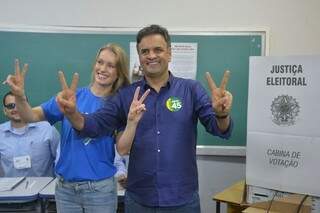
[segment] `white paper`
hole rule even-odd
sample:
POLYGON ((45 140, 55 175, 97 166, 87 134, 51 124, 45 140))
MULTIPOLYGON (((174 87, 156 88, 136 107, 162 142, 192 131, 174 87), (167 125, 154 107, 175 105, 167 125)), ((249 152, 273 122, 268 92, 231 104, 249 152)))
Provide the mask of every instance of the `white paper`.
POLYGON ((4 178, 0 178, 0 189, 1 193, 3 191, 7 191, 12 190, 18 185, 26 178, 24 177, 2 177, 4 178))
POLYGON ((15 169, 22 169, 31 168, 31 159, 30 155, 24 155, 26 156, 22 156, 14 157, 13 160, 13 164, 15 169))
MULTIPOLYGON (((320 87, 318 82, 320 78, 320 57, 312 56, 304 56, 300 57, 296 56, 297 57, 251 57, 250 64, 249 85, 248 108, 248 130, 252 131, 273 132, 273 133, 299 135, 314 136, 320 136, 320 132, 318 127, 320 120, 320 116, 317 116, 317 110, 320 109, 319 92, 320 87), (295 113, 293 110, 286 113, 282 113, 286 116, 294 116, 294 125, 286 125, 285 122, 280 126, 273 122, 272 107, 272 103, 276 100, 278 96, 282 97, 286 95, 291 98, 291 106, 298 104, 299 113, 295 113), (266 86, 267 78, 296 78, 304 79, 306 86, 266 86), (287 73, 271 74, 270 69, 271 71, 273 65, 302 65, 302 73, 293 74, 287 73)), ((283 107, 286 107, 284 103, 283 107)))

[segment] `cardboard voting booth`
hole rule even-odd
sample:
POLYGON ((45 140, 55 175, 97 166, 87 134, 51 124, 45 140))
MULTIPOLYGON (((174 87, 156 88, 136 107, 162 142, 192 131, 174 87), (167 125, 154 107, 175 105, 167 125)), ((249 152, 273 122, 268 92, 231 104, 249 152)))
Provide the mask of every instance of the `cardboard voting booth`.
POLYGON ((320 112, 320 85, 319 81, 320 77, 320 56, 292 56, 288 57, 251 57, 250 61, 248 107, 247 140, 246 183, 250 185, 281 191, 303 194, 320 197, 320 172, 319 167, 320 157, 319 153, 320 147, 320 112))
POLYGON ((260 210, 264 210, 265 213, 269 208, 269 212, 282 213, 298 212, 298 209, 300 209, 299 213, 300 212, 313 213, 320 213, 320 197, 308 196, 309 195, 291 193, 287 192, 280 191, 259 187, 247 185, 245 195, 246 193, 246 200, 247 204, 251 207, 245 212, 260 212, 260 210))
POLYGON ((249 213, 254 212, 258 212, 262 210, 262 212, 266 212, 266 210, 269 210, 269 212, 280 213, 294 213, 298 212, 298 209, 300 209, 299 213, 311 213, 311 199, 309 196, 304 202, 304 195, 292 194, 294 195, 290 195, 287 197, 280 198, 272 201, 259 202, 254 204, 250 204, 251 208, 246 209, 244 212, 249 213))
POLYGON ((248 208, 244 211, 242 212, 251 213, 256 212, 254 213, 262 212, 266 212, 266 210, 269 210, 269 213, 273 213, 271 212, 278 213, 297 213, 295 212, 304 213, 319 213, 320 211, 320 199, 316 197, 309 197, 311 196, 306 197, 306 195, 296 194, 290 194, 292 195, 285 196, 281 198, 274 199, 273 201, 258 202, 253 204, 250 204, 250 208, 248 208))
POLYGON ((245 212, 264 212, 285 213, 296 212, 300 208, 300 212, 309 213, 320 213, 320 172, 319 168, 320 156, 320 115, 318 111, 320 107, 320 55, 318 56, 259 57, 250 57, 249 86, 248 105, 246 171, 246 182, 236 187, 230 187, 216 195, 213 199, 220 202, 224 202, 228 204, 230 212, 241 212, 244 206, 250 206, 245 212), (237 193, 237 199, 232 198, 237 193), (243 188, 242 194, 238 191, 243 188))
POLYGON ((307 196, 302 194, 298 194, 283 192, 279 192, 274 190, 258 187, 253 187, 245 184, 244 180, 233 184, 222 191, 213 196, 213 198, 216 202, 216 212, 220 213, 220 203, 224 203, 227 204, 227 213, 239 213, 243 212, 252 213, 266 213, 269 209, 269 213, 296 213, 300 207, 300 212, 307 213, 320 213, 320 197, 315 197, 307 196))

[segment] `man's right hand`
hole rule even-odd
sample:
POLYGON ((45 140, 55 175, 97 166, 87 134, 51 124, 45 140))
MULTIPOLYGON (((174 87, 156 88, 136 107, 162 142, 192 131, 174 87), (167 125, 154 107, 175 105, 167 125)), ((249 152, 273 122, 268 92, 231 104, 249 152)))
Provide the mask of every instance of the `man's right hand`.
POLYGON ((58 94, 56 98, 56 100, 60 109, 60 111, 66 115, 71 115, 75 113, 76 111, 76 93, 77 85, 79 80, 79 76, 78 73, 74 73, 70 87, 69 88, 66 82, 65 77, 62 71, 59 71, 59 79, 61 86, 62 90, 58 94))
POLYGON ((137 87, 135 91, 133 99, 129 110, 127 122, 137 124, 140 120, 146 110, 145 104, 143 103, 150 91, 150 89, 146 90, 143 95, 139 98, 140 87, 137 87))

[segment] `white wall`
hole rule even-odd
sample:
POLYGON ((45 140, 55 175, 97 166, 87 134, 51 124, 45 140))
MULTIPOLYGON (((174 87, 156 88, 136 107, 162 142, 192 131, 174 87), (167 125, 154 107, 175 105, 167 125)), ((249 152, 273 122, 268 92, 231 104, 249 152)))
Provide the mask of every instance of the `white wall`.
POLYGON ((320 43, 318 39, 320 36, 320 0, 243 0, 239 1, 233 0, 225 0, 221 1, 215 0, 164 0, 160 1, 140 0, 120 0, 116 1, 106 0, 56 0, 52 1, 48 0, 0 0, 0 23, 11 24, 47 25, 82 26, 132 27, 138 27, 153 23, 161 24, 166 27, 223 27, 227 26, 248 27, 265 26, 271 28, 270 55, 313 54, 320 52, 320 43))
MULTIPOLYGON (((75 26, 120 27, 139 27, 154 23, 163 25, 168 28, 185 27, 195 27, 200 29, 204 27, 268 27, 270 31, 270 55, 320 54, 320 11, 320 0, 243 0, 239 1, 233 0, 225 0, 221 1, 215 0, 164 0, 160 1, 140 0, 120 0, 116 1, 106 0, 56 0, 52 1, 46 0, 0 0, 0 24, 52 25, 75 26)), ((198 156, 201 204, 203 212, 215 212, 214 204, 211 200, 212 195, 232 183, 245 177, 245 159, 240 157, 198 156)))
MULTIPOLYGON (((199 175, 199 188, 201 205, 201 209, 203 213, 214 213, 215 211, 216 203, 212 199, 213 195, 214 195, 228 187, 234 183, 239 181, 245 179, 245 157, 215 156, 198 156, 197 159, 199 175)), ((222 204, 221 208, 221 212, 226 212, 226 206, 222 204)))

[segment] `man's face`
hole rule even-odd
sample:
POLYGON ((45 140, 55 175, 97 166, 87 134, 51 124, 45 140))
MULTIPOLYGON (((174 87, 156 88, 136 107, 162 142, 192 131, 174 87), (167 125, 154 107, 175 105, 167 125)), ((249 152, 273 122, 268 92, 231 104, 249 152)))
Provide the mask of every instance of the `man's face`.
POLYGON ((155 35, 150 35, 143 37, 141 41, 138 45, 138 52, 141 66, 142 66, 144 74, 147 77, 156 77, 161 76, 167 72, 168 72, 168 64, 171 60, 171 49, 167 44, 164 38, 159 34, 153 34, 155 35))
POLYGON ((8 95, 5 100, 4 113, 7 118, 11 121, 17 122, 21 122, 21 118, 19 114, 15 105, 15 97, 11 95, 8 95))

